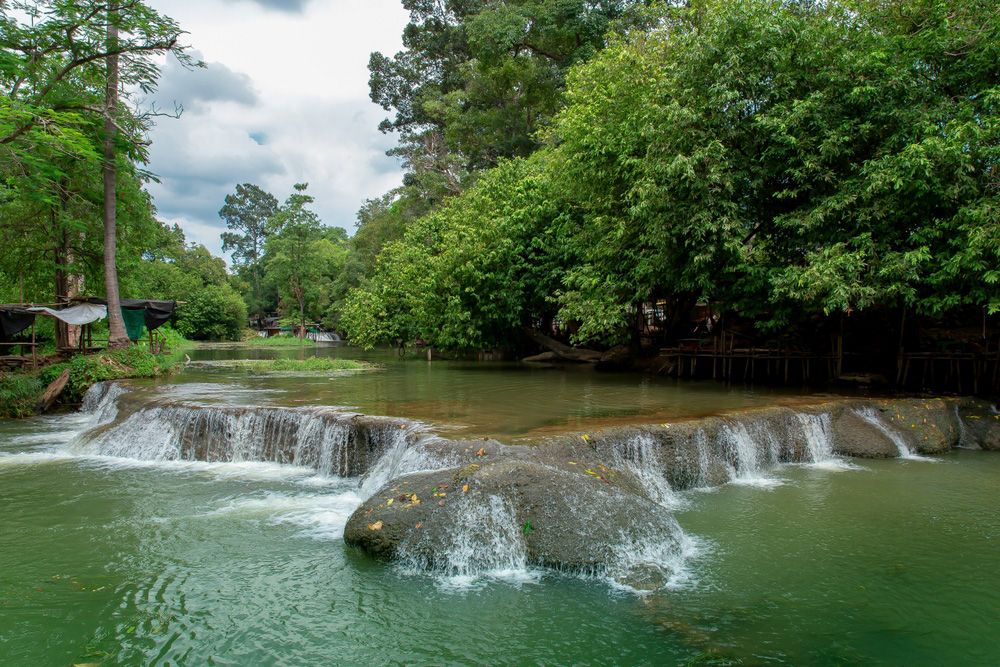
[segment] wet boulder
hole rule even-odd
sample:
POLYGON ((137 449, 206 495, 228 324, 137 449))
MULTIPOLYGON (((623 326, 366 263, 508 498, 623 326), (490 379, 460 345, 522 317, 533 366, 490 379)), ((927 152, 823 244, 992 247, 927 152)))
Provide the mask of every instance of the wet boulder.
POLYGON ((892 438, 867 419, 863 418, 856 410, 850 407, 845 407, 833 422, 833 439, 835 450, 838 454, 863 458, 891 458, 899 456, 900 452, 898 447, 892 438))
POLYGON ((679 550, 680 530, 669 511, 645 497, 615 483, 616 471, 578 462, 572 469, 531 461, 502 458, 439 471, 404 475, 387 484, 355 511, 345 528, 345 541, 377 558, 403 560, 421 567, 454 573, 529 564, 579 571, 622 570, 622 577, 639 581, 661 581, 662 575, 652 574, 644 554, 655 551, 667 560, 670 553, 679 550))
POLYGON ((958 411, 965 437, 963 444, 967 446, 978 446, 983 449, 996 451, 1000 449, 1000 414, 992 403, 976 399, 968 399, 961 402, 958 411))
POLYGON ((894 427, 910 449, 921 454, 938 454, 946 452, 959 443, 959 429, 955 411, 955 402, 938 399, 904 399, 885 401, 879 407, 880 416, 890 427, 894 427))

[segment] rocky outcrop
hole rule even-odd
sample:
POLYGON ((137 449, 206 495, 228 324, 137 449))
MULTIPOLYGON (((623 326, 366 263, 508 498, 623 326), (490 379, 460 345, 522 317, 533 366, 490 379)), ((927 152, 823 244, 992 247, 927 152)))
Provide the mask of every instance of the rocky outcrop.
POLYGON ((966 399, 836 401, 801 409, 769 408, 685 422, 610 429, 593 433, 569 434, 530 446, 508 446, 493 440, 423 442, 450 463, 442 469, 399 475, 380 488, 350 517, 344 539, 377 558, 402 560, 423 568, 462 573, 470 562, 494 566, 500 552, 529 564, 588 571, 620 566, 626 580, 654 585, 670 574, 633 557, 644 550, 635 545, 658 545, 661 557, 677 552, 682 535, 670 513, 673 492, 694 487, 706 487, 761 475, 783 463, 820 461, 837 455, 868 458, 888 458, 902 455, 943 453, 958 445, 1000 449, 1000 415, 987 403, 966 399))
POLYGON ((433 472, 401 476, 379 490, 354 513, 345 528, 345 541, 375 556, 388 558, 401 556, 431 569, 446 570, 457 567, 454 556, 465 548, 480 549, 479 559, 487 561, 498 551, 491 543, 497 532, 506 532, 505 548, 520 549, 527 563, 592 572, 612 562, 622 553, 623 542, 650 541, 668 548, 676 548, 678 526, 668 510, 650 500, 629 474, 602 466, 567 465, 559 467, 536 462, 503 459, 433 472), (468 519, 480 515, 483 509, 485 523, 498 522, 506 525, 488 525, 468 519))
POLYGON ((900 450, 891 437, 883 432, 853 409, 841 409, 833 424, 833 437, 835 445, 835 451, 840 455, 863 458, 892 458, 900 455, 900 450))

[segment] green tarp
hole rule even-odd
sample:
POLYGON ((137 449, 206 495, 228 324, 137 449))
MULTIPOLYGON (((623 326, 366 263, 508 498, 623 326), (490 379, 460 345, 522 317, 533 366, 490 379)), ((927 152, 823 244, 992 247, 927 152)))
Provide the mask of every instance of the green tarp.
POLYGON ((122 314, 127 333, 128 338, 132 340, 137 340, 142 337, 145 321, 145 309, 130 309, 122 308, 122 314))

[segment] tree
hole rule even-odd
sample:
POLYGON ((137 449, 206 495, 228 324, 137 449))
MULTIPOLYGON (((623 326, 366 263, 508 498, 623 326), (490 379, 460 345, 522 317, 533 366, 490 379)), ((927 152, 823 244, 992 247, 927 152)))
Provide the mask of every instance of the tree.
POLYGON ((128 167, 145 159, 145 143, 141 137, 151 117, 119 112, 118 99, 136 88, 146 94, 155 86, 158 70, 150 55, 171 52, 185 63, 191 61, 177 41, 180 31, 171 19, 163 17, 138 0, 106 3, 95 0, 19 0, 0 6, 0 28, 3 32, 3 56, 0 71, 7 93, 0 107, 0 145, 7 146, 12 165, 24 170, 40 163, 35 148, 44 143, 85 156, 93 156, 97 151, 84 149, 84 135, 79 126, 86 116, 103 118, 105 225, 105 284, 109 301, 110 348, 128 345, 117 299, 115 200, 118 160, 124 153, 128 167), (116 140, 119 132, 124 140, 124 147, 116 140), (121 55, 126 67, 119 68, 121 55))
POLYGON ((317 215, 304 207, 313 202, 313 197, 305 194, 308 184, 301 183, 294 186, 295 191, 269 220, 268 225, 272 233, 265 243, 268 279, 277 287, 280 295, 286 300, 291 299, 297 306, 300 322, 300 332, 305 328, 307 301, 311 301, 312 289, 320 273, 320 265, 316 244, 322 237, 321 223, 317 215))
POLYGON ((643 14, 637 10, 646 3, 630 0, 512 0, 501 2, 482 0, 448 0, 441 2, 404 1, 412 16, 402 36, 405 49, 391 58, 375 52, 369 61, 371 99, 388 111, 395 110, 395 118, 383 121, 379 129, 400 132, 400 146, 389 153, 400 157, 409 171, 409 185, 418 185, 436 200, 463 192, 474 172, 496 165, 500 159, 530 154, 539 147, 535 135, 559 108, 567 68, 587 60, 603 47, 605 35, 614 24, 621 28, 643 24, 643 14))
POLYGON ((259 320, 263 315, 263 302, 261 293, 260 270, 260 259, 264 244, 271 231, 268 226, 268 220, 278 211, 278 200, 272 195, 253 184, 245 183, 236 186, 236 193, 226 196, 224 205, 219 212, 219 216, 225 220, 231 232, 224 232, 221 236, 223 243, 223 252, 231 251, 234 265, 248 268, 251 272, 253 285, 253 303, 259 320))

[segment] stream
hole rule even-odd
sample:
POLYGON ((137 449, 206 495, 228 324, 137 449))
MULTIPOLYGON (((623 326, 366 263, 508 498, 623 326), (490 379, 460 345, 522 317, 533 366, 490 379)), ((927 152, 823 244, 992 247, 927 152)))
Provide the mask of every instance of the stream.
MULTIPOLYGON (((636 665, 1000 665, 1000 453, 960 449, 932 458, 844 461, 818 448, 811 464, 779 465, 747 455, 730 484, 674 492, 640 469, 655 498, 671 507, 684 535, 683 557, 666 586, 640 595, 604 576, 538 569, 513 561, 448 574, 377 562, 343 543, 344 524, 369 491, 401 470, 433 466, 433 462, 405 459, 406 443, 422 437, 496 437, 511 443, 608 425, 690 419, 724 411, 815 402, 820 396, 565 369, 427 361, 334 346, 287 350, 201 350, 189 353, 198 366, 163 381, 135 383, 139 390, 93 398, 82 412, 0 423, 0 665, 20 667, 52 665, 407 665, 617 666, 636 665), (254 375, 209 363, 226 359, 326 353, 380 362, 381 371, 313 376, 254 375), (359 414, 392 417, 363 479, 340 444, 344 417, 359 414), (196 461, 179 445, 214 427, 226 434, 196 461), (292 438, 300 455, 288 460, 266 460, 269 441, 292 438), (263 422, 241 417, 244 406, 265 406, 263 422), (306 449, 305 442, 328 441, 326 449, 306 449), (210 417, 187 417, 195 408, 210 417)), ((821 431, 824 425, 803 419, 803 429, 821 431)))

